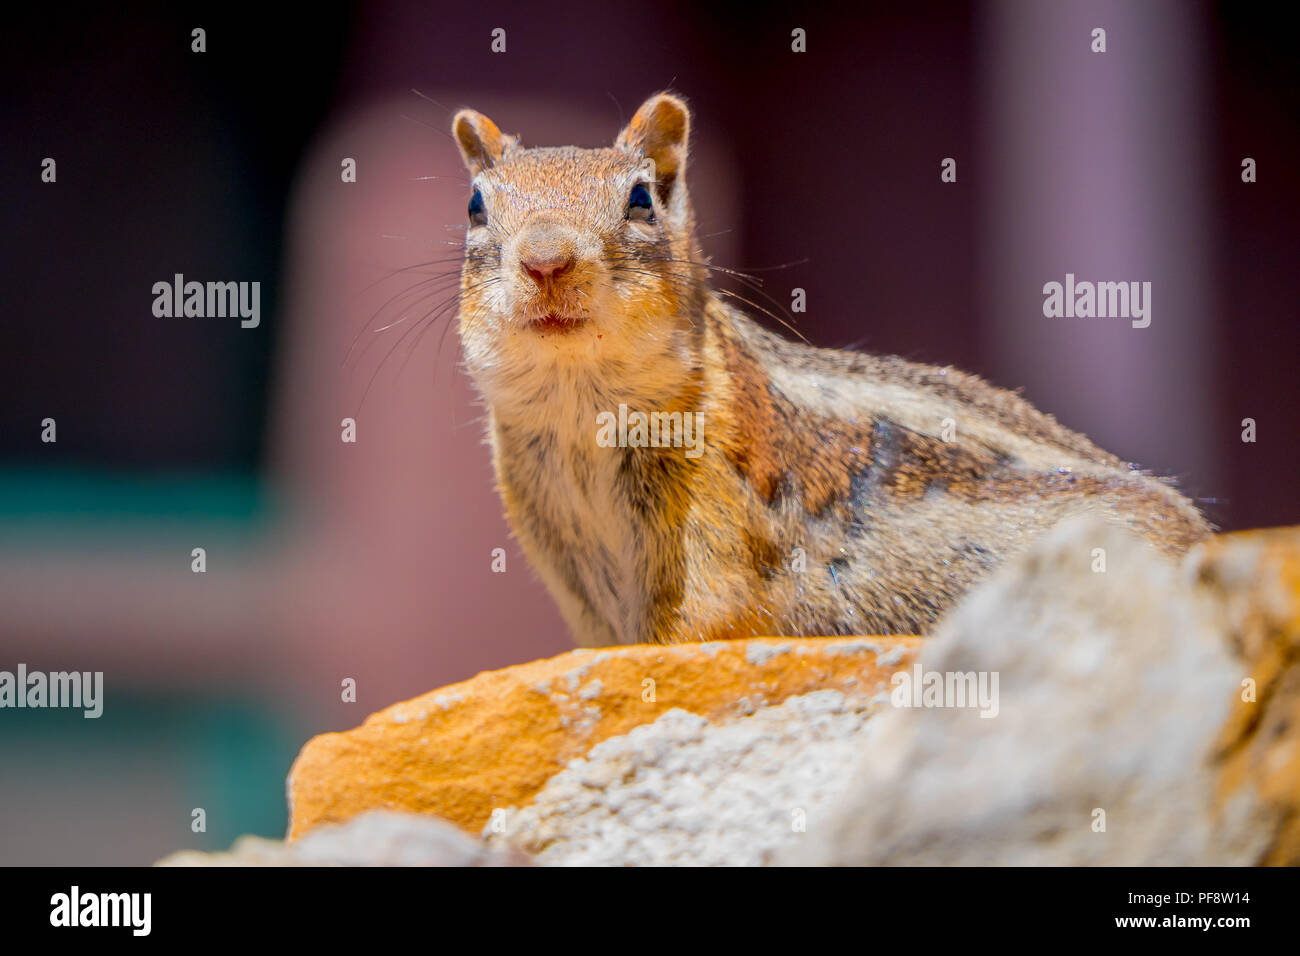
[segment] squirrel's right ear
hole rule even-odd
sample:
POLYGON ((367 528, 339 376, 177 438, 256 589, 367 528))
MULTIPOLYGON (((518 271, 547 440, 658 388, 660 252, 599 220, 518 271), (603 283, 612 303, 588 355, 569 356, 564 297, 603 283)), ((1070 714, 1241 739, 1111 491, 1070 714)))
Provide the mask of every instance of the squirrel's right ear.
POLYGON ((656 182, 663 201, 671 205, 676 198, 684 195, 684 189, 677 188, 684 180, 689 138, 690 116, 687 105, 681 98, 669 93, 658 93, 646 100, 616 140, 616 146, 640 152, 655 163, 656 182))
POLYGON ((462 109, 453 118, 452 131, 466 166, 473 176, 495 164, 508 152, 519 144, 517 138, 503 134, 491 120, 474 110, 462 109))

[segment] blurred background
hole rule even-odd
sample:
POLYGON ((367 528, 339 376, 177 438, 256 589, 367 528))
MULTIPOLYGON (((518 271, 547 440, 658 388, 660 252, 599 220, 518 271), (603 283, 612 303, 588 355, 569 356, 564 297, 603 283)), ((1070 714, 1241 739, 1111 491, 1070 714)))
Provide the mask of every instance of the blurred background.
POLYGON ((8 12, 3 46, 3 320, 0 324, 0 669, 104 671, 105 712, 0 710, 0 864, 146 864, 179 847, 224 848, 240 832, 283 833, 285 772, 307 736, 357 725, 372 710, 474 674, 568 649, 561 620, 509 536, 494 491, 479 407, 459 367, 452 313, 436 309, 451 291, 468 188, 447 130, 453 109, 470 104, 530 144, 607 145, 646 94, 671 86, 691 100, 695 121, 690 180, 705 250, 721 266, 755 270, 778 301, 808 291, 798 327, 809 340, 957 366, 1014 389, 1110 450, 1177 479, 1223 529, 1300 522, 1297 354, 1300 86, 1291 38, 1262 3, 861 3, 837 9, 773 3, 465 4, 372 1, 291 12, 218 4, 70 13, 39 5, 8 12), (1152 324, 1044 318, 1042 286, 1070 272, 1082 279, 1151 281, 1152 324), (198 281, 261 282, 261 325, 244 330, 235 318, 155 318, 152 285, 179 273, 198 281), (357 443, 340 441, 342 418, 357 419, 357 443), (491 573, 492 549, 507 549, 507 573, 491 573), (940 161, 956 159, 957 182, 940 182, 940 161), (1241 182, 1244 157, 1258 162, 1258 183, 1241 182), (791 52, 792 29, 807 30, 807 53, 791 52), (1257 421, 1257 442, 1241 442, 1242 418, 1257 421), (1095 27, 1106 29, 1107 52, 1090 52, 1095 27), (44 158, 56 159, 57 182, 40 181, 44 158), (206 30, 206 53, 191 52, 193 28, 206 30), (341 182, 343 159, 356 160, 357 182, 341 182), (493 29, 506 30, 506 52, 491 52, 493 29), (57 422, 57 442, 41 441, 45 418, 57 422), (190 570, 196 547, 208 555, 204 574, 190 570), (206 811, 206 832, 191 831, 193 809, 206 811), (356 702, 340 699, 346 678, 356 680, 356 702))

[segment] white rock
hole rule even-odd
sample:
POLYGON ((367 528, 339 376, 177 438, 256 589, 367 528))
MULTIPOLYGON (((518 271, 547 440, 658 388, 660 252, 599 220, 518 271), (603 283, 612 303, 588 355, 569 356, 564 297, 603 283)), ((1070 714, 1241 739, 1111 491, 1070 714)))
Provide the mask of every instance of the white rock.
POLYGON ((810 839, 781 860, 806 864, 1194 865, 1251 863, 1268 834, 1251 826, 1252 808, 1240 802, 1220 819, 1213 814, 1215 780, 1207 762, 1241 676, 1229 655, 1219 610, 1185 581, 1178 570, 1125 530, 1087 518, 1060 525, 1023 556, 971 593, 940 625, 920 656, 923 671, 998 673, 998 716, 983 720, 975 710, 950 708, 888 708, 876 718, 830 826, 810 830, 810 839), (1092 551, 1106 549, 1107 571, 1092 573, 1092 551))
POLYGON ((809 819, 819 815, 830 797, 848 781, 844 771, 861 746, 859 739, 870 712, 864 703, 849 703, 840 692, 827 690, 787 699, 783 704, 758 710, 753 716, 716 725, 681 709, 670 710, 653 723, 603 742, 548 781, 531 806, 507 811, 502 835, 484 830, 489 845, 513 845, 536 852, 538 862, 556 865, 756 865, 771 862, 777 850, 806 838, 794 827, 797 810, 809 819))

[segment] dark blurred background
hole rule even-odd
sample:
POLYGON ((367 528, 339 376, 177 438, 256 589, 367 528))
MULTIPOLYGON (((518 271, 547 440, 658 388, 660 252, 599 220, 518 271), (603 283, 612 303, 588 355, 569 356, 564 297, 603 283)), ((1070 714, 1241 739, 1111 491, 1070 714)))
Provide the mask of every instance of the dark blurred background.
POLYGON ((146 863, 177 847, 225 847, 238 832, 282 833, 284 772, 307 735, 347 727, 401 697, 569 647, 560 619, 508 536, 495 495, 475 397, 457 367, 449 313, 415 337, 373 330, 403 315, 415 282, 453 271, 466 181, 446 130, 453 108, 472 104, 529 144, 606 145, 647 94, 672 86, 694 106, 692 188, 705 249, 719 265, 754 270, 777 300, 808 290, 798 327, 809 340, 957 366, 1014 389, 1112 451, 1177 480, 1224 530, 1299 522, 1300 427, 1296 419, 1300 85, 1291 37, 1265 3, 913 3, 814 8, 762 3, 319 4, 305 11, 183 3, 79 13, 31 6, 8 11, 3 52, 3 321, 0 325, 0 669, 104 670, 105 714, 0 710, 0 863, 146 863), (1078 278, 1153 282, 1152 324, 1044 318, 1042 284, 1078 278), (260 281, 262 322, 253 330, 232 319, 154 317, 152 285, 178 273, 199 281, 260 281), (357 445, 338 441, 343 416, 357 417, 357 445), (494 547, 508 550, 508 573, 489 572, 494 547), (342 158, 357 159, 357 183, 339 181, 342 158), (957 160, 957 183, 940 182, 940 160, 957 160), (1258 161, 1258 183, 1241 182, 1242 158, 1258 161), (791 29, 807 30, 807 53, 791 52, 791 29), (192 548, 207 549, 208 571, 191 572, 192 548), (1093 28, 1107 30, 1107 53, 1090 52, 1093 28), (1242 418, 1256 419, 1258 441, 1241 442, 1242 418), (57 160, 57 183, 41 182, 43 158, 57 160), (357 703, 339 699, 344 678, 357 680, 357 703), (57 421, 57 443, 40 441, 44 418, 57 421), (206 810, 207 832, 191 832, 191 810, 206 810), (206 53, 190 51, 194 27, 206 30, 206 53), (506 53, 489 49, 496 27, 506 29, 506 53), (359 332, 362 355, 343 361, 359 332))

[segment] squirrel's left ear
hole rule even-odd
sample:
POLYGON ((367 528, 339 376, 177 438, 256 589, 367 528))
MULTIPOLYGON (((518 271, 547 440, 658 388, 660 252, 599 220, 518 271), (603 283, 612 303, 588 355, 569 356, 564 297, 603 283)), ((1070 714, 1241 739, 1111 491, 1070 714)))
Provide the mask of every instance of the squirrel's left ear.
POLYGON ((503 134, 489 118, 473 110, 463 108, 454 117, 452 126, 453 134, 465 164, 472 176, 500 161, 504 154, 518 145, 518 138, 503 134))
POLYGON ((680 201, 684 203, 684 180, 689 138, 690 116, 686 103, 680 98, 668 93, 658 93, 646 100, 616 140, 616 146, 640 152, 654 161, 657 187, 661 201, 672 209, 680 201))

